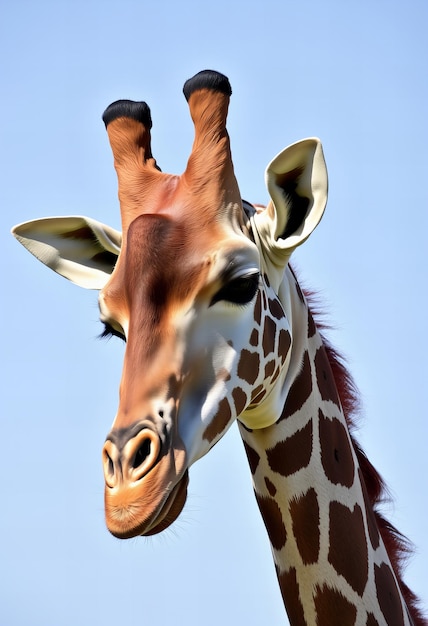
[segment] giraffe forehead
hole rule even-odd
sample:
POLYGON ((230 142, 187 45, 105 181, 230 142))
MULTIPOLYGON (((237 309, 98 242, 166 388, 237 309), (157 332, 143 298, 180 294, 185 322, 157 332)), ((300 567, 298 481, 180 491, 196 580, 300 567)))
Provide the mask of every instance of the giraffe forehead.
POLYGON ((102 294, 101 301, 114 301, 123 308, 131 309, 133 301, 144 302, 145 306, 183 302, 205 289, 211 292, 228 279, 259 266, 259 256, 256 247, 242 234, 238 234, 219 223, 213 222, 207 232, 201 232, 194 222, 184 215, 179 219, 163 214, 143 214, 134 219, 129 226, 126 236, 126 244, 119 258, 115 272, 102 294))
POLYGON ((195 270, 200 263, 192 263, 187 229, 184 223, 176 221, 166 216, 151 214, 144 214, 135 219, 130 225, 127 235, 127 245, 123 262, 124 266, 125 282, 129 292, 150 281, 158 282, 157 287, 166 289, 178 284, 178 279, 182 274, 186 274, 191 269, 195 270), (170 284, 163 284, 167 280, 170 284))

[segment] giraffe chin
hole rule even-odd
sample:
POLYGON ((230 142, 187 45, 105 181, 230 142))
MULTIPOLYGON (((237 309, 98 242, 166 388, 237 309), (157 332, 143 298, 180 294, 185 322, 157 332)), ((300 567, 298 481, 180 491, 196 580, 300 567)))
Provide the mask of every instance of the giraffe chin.
POLYGON ((187 469, 185 474, 173 490, 166 501, 155 521, 148 530, 146 530, 139 535, 144 536, 149 536, 158 534, 170 526, 178 517, 184 507, 187 497, 187 488, 189 480, 187 469))
POLYGON ((147 506, 147 496, 129 501, 121 498, 121 503, 112 501, 114 499, 106 493, 105 506, 107 527, 111 534, 120 539, 128 539, 140 536, 149 536, 157 534, 169 527, 179 516, 187 500, 188 472, 187 469, 182 477, 172 490, 165 500, 161 497, 161 501, 151 513, 148 509, 152 507, 147 506))

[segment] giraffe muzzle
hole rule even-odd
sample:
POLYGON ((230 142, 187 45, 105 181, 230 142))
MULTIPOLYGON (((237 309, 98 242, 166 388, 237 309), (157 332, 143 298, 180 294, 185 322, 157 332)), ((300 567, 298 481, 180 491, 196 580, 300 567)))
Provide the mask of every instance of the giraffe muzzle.
POLYGON ((188 474, 186 464, 186 454, 183 446, 179 444, 178 451, 175 445, 170 445, 161 438, 155 429, 138 423, 126 428, 113 429, 107 438, 103 448, 102 455, 105 484, 105 513, 107 527, 114 536, 125 539, 141 535, 157 534, 171 524, 181 512, 187 497, 188 474))

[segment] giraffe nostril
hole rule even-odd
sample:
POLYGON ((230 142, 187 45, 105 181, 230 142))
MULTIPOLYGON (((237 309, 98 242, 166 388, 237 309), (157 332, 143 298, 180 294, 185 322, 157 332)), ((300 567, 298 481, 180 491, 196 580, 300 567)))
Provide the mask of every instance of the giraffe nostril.
POLYGON ((150 455, 151 449, 151 440, 146 437, 140 445, 137 450, 132 463, 132 469, 136 469, 142 465, 146 459, 150 455))
POLYGON ((110 477, 114 475, 114 466, 113 461, 107 452, 106 451, 105 455, 107 463, 107 471, 110 477))
POLYGON ((155 467, 161 451, 161 441, 159 436, 154 430, 136 425, 130 429, 112 430, 108 436, 103 449, 103 466, 106 485, 111 488, 126 488, 142 479, 149 471, 155 467))
POLYGON ((104 474, 106 485, 111 488, 117 486, 117 482, 119 479, 120 474, 115 471, 115 464, 111 455, 112 449, 111 443, 107 441, 103 449, 102 455, 103 463, 104 474))

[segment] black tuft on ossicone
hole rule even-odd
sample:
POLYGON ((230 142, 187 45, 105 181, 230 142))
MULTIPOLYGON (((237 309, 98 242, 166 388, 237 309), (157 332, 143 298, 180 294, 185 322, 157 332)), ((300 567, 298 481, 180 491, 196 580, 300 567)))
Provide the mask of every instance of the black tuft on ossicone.
POLYGON ((150 129, 152 126, 151 114, 148 105, 144 102, 137 102, 129 100, 118 100, 109 105, 103 114, 102 118, 106 127, 114 120, 120 117, 131 118, 143 124, 146 128, 150 129))
POLYGON ((230 83, 227 77, 217 71, 209 70, 203 70, 191 78, 186 81, 183 88, 183 92, 187 101, 188 101, 192 93, 201 89, 208 89, 223 93, 228 96, 231 96, 232 92, 230 83))

